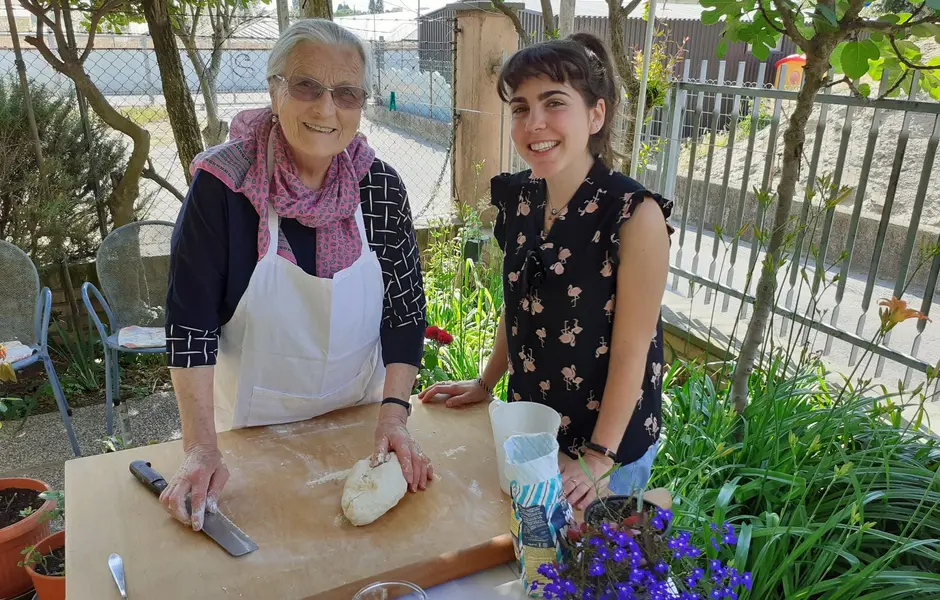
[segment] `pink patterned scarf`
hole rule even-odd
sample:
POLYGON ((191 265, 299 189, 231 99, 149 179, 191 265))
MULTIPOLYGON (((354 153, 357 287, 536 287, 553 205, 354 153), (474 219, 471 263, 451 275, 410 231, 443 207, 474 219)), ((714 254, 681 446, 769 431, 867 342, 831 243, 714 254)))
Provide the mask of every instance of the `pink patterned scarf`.
MULTIPOLYGON (((295 161, 280 127, 273 122, 271 108, 241 111, 233 120, 230 130, 230 141, 208 149, 196 156, 190 168, 192 174, 201 169, 214 175, 230 189, 246 196, 260 216, 258 235, 258 257, 263 257, 269 245, 267 202, 271 202, 277 214, 283 218, 295 218, 304 226, 316 229, 316 270, 319 277, 328 278, 353 264, 361 256, 362 244, 354 215, 360 204, 359 182, 368 173, 376 154, 362 135, 357 135, 343 153, 333 158, 322 186, 316 190, 309 190, 299 178, 295 161), (268 140, 273 130, 273 173, 269 181, 267 172, 268 140)), ((279 231, 278 254, 296 264, 296 260, 283 233, 279 231)))

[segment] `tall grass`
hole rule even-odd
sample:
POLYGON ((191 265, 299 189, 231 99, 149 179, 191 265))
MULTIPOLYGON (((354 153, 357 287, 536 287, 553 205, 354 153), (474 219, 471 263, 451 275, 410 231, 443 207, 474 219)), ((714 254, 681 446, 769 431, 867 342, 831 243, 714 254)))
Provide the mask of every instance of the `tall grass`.
MULTIPOLYGON (((471 235, 475 235, 470 230, 441 227, 433 229, 425 260, 426 265, 424 280, 428 306, 427 313, 428 323, 446 330, 454 336, 454 342, 441 349, 440 362, 447 379, 458 380, 475 379, 485 365, 493 346, 503 299, 499 259, 489 261, 490 257, 498 256, 499 251, 494 242, 488 242, 482 251, 483 259, 477 260, 463 256, 465 245, 471 235)), ((497 392, 504 392, 505 383, 501 382, 497 392)))
POLYGON ((819 360, 806 355, 795 364, 786 352, 777 351, 751 375, 751 401, 742 415, 736 414, 728 395, 727 376, 732 366, 676 362, 665 377, 664 438, 651 485, 668 487, 677 498, 679 526, 729 521, 741 527, 736 566, 753 573, 754 586, 747 599, 832 599, 940 598, 940 449, 935 436, 901 417, 907 403, 924 403, 923 393, 903 394, 875 393, 873 387, 832 387, 819 360))

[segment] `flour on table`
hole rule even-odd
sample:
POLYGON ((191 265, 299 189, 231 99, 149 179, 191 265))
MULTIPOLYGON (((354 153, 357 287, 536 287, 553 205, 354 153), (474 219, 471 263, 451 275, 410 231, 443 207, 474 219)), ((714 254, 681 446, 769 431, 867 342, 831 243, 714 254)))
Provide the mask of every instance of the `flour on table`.
POLYGON ((404 478, 397 455, 391 452, 387 461, 372 469, 370 459, 359 460, 350 471, 345 483, 342 498, 343 513, 353 525, 362 526, 372 523, 396 505, 405 496, 407 489, 407 483, 404 478))
POLYGON ((443 453, 446 457, 450 458, 459 453, 466 451, 466 446, 461 446, 459 447, 443 451, 443 453))
POLYGON ((476 480, 472 480, 472 481, 469 487, 470 491, 479 497, 483 496, 482 490, 476 480))
POLYGON ((334 481, 345 480, 350 473, 351 469, 344 469, 346 470, 337 471, 325 474, 317 478, 311 480, 306 483, 306 487, 311 487, 334 481))

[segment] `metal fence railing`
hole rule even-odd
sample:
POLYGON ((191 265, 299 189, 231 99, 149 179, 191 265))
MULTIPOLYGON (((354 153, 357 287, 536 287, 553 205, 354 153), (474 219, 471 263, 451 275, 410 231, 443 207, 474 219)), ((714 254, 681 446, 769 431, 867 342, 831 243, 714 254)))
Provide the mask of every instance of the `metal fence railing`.
MULTIPOLYGON (((438 53, 440 64, 419 61, 417 40, 388 41, 377 39, 369 43, 377 68, 372 94, 360 127, 378 154, 399 172, 408 189, 413 215, 418 223, 452 215, 450 159, 452 98, 451 85, 453 46, 450 42, 438 53)), ((154 49, 148 35, 99 33, 84 69, 111 106, 150 133, 148 178, 141 179, 137 218, 175 221, 188 186, 167 113, 154 49)), ((197 49, 207 64, 214 50, 220 52, 215 103, 219 119, 228 122, 241 110, 269 104, 266 70, 267 57, 278 35, 276 21, 268 23, 257 17, 245 17, 243 23, 233 23, 234 33, 216 50, 211 37, 195 37, 197 49)), ((99 184, 75 195, 75 202, 89 205, 82 213, 89 223, 87 237, 73 253, 73 260, 91 258, 105 228, 98 227, 102 204, 123 170, 132 148, 129 138, 105 126, 89 108, 89 120, 94 131, 91 150, 80 128, 60 145, 46 150, 52 163, 77 155, 90 156, 95 173, 82 172, 81 188, 91 176, 99 184)), ((20 21, 18 33, 33 103, 44 107, 36 119, 59 118, 78 123, 80 117, 74 105, 75 86, 24 39, 35 34, 35 17, 31 23, 20 21)), ((24 125, 22 130, 0 132, 0 187, 11 174, 13 147, 28 153, 32 142, 24 125)), ((207 124, 207 106, 200 80, 184 45, 180 44, 182 62, 201 128, 207 124)), ((0 110, 4 95, 16 94, 19 87, 12 46, 0 35, 0 70, 4 75, 0 92, 0 110)), ((26 213, 0 214, 0 237, 14 238, 15 220, 26 213)), ((20 238, 27 239, 35 233, 26 225, 18 228, 20 238)), ((76 30, 77 43, 81 47, 86 39, 84 33, 76 30)), ((14 200, 24 205, 31 201, 28 193, 14 200)), ((46 34, 46 43, 55 50, 55 37, 46 34)), ((39 123, 41 131, 49 128, 51 123, 39 123)), ((11 95, 10 112, 17 108, 11 95)))
MULTIPOLYGON (((938 315, 935 299, 940 268, 940 191, 934 166, 940 135, 940 104, 922 99, 916 83, 899 99, 866 101, 836 89, 820 95, 808 125, 798 190, 809 190, 795 199, 790 226, 789 261, 779 270, 775 324, 782 339, 796 323, 805 342, 815 346, 834 363, 850 367, 857 365, 861 351, 871 350, 877 358, 875 376, 902 380, 908 385, 913 375, 940 362, 940 335, 924 335, 927 320, 900 324, 882 343, 872 344, 879 323, 877 301, 898 296, 926 315, 938 315)), ((691 63, 686 62, 684 76, 674 86, 665 105, 656 109, 643 131, 639 180, 675 201, 674 221, 679 225, 672 256, 672 289, 690 297, 693 312, 712 315, 745 314, 754 294, 773 218, 774 198, 782 163, 783 136, 798 91, 725 82, 725 63, 720 63, 718 81, 690 78, 691 63)), ((708 72, 705 60, 700 73, 708 72)))
MULTIPOLYGON (((786 264, 779 270, 774 326, 778 342, 799 342, 817 350, 844 373, 859 363, 862 351, 872 350, 876 377, 905 382, 940 362, 940 335, 930 334, 925 319, 899 324, 882 343, 873 343, 879 323, 877 302, 883 298, 900 297, 928 317, 940 314, 937 292, 940 267, 940 170, 934 169, 940 137, 940 103, 924 100, 915 87, 899 99, 863 101, 837 88, 820 95, 808 125, 798 190, 813 190, 794 199, 786 264)), ((737 82, 725 82, 726 64, 718 64, 719 80, 690 77, 693 65, 685 61, 683 78, 675 82, 663 106, 654 108, 642 130, 638 180, 675 202, 672 220, 678 231, 673 238, 669 305, 692 327, 713 339, 730 340, 744 335, 738 321, 749 316, 773 218, 774 194, 780 178, 784 132, 798 92, 743 83, 739 64, 737 82)), ((512 172, 527 168, 506 137, 503 149, 512 172)), ((615 127, 615 147, 622 145, 629 106, 622 106, 615 127)), ((710 71, 705 61, 694 69, 702 74, 710 71)), ((766 65, 761 65, 757 80, 764 82, 766 65)))

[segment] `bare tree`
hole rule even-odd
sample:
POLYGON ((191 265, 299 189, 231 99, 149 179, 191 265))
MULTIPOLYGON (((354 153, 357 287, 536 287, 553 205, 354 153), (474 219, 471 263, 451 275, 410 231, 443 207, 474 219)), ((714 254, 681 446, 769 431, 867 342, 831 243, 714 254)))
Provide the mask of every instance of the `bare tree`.
POLYGON ((168 116, 178 151, 179 158, 187 183, 191 181, 189 167, 197 154, 203 150, 194 104, 186 81, 171 21, 167 0, 141 0, 143 11, 154 47, 156 57, 161 77, 161 84, 167 107, 168 116))
POLYGON ((332 0, 301 0, 304 18, 319 18, 333 20, 332 0))
POLYGON ((232 37, 238 29, 249 24, 255 19, 247 16, 248 0, 206 0, 198 2, 182 2, 173 16, 172 21, 173 30, 180 39, 198 78, 207 113, 207 125, 201 132, 206 146, 214 146, 224 142, 228 135, 228 123, 222 120, 219 113, 217 86, 226 41, 232 37), (198 45, 198 35, 207 19, 211 29, 211 48, 206 59, 198 45))
POLYGON ((83 46, 68 42, 65 23, 66 15, 71 6, 63 0, 46 4, 38 0, 19 0, 20 4, 37 18, 36 36, 26 36, 25 41, 37 49, 41 56, 57 71, 72 80, 99 118, 109 126, 130 138, 132 142, 132 150, 126 168, 108 198, 108 206, 115 227, 130 223, 134 217, 134 203, 139 194, 140 176, 149 155, 150 135, 148 131, 134 122, 115 108, 93 82, 85 69, 85 63, 94 46, 95 36, 102 21, 110 14, 127 10, 126 0, 102 0, 87 17, 89 24, 87 38, 83 46), (45 40, 45 30, 51 31, 55 39, 56 51, 51 50, 45 40))

